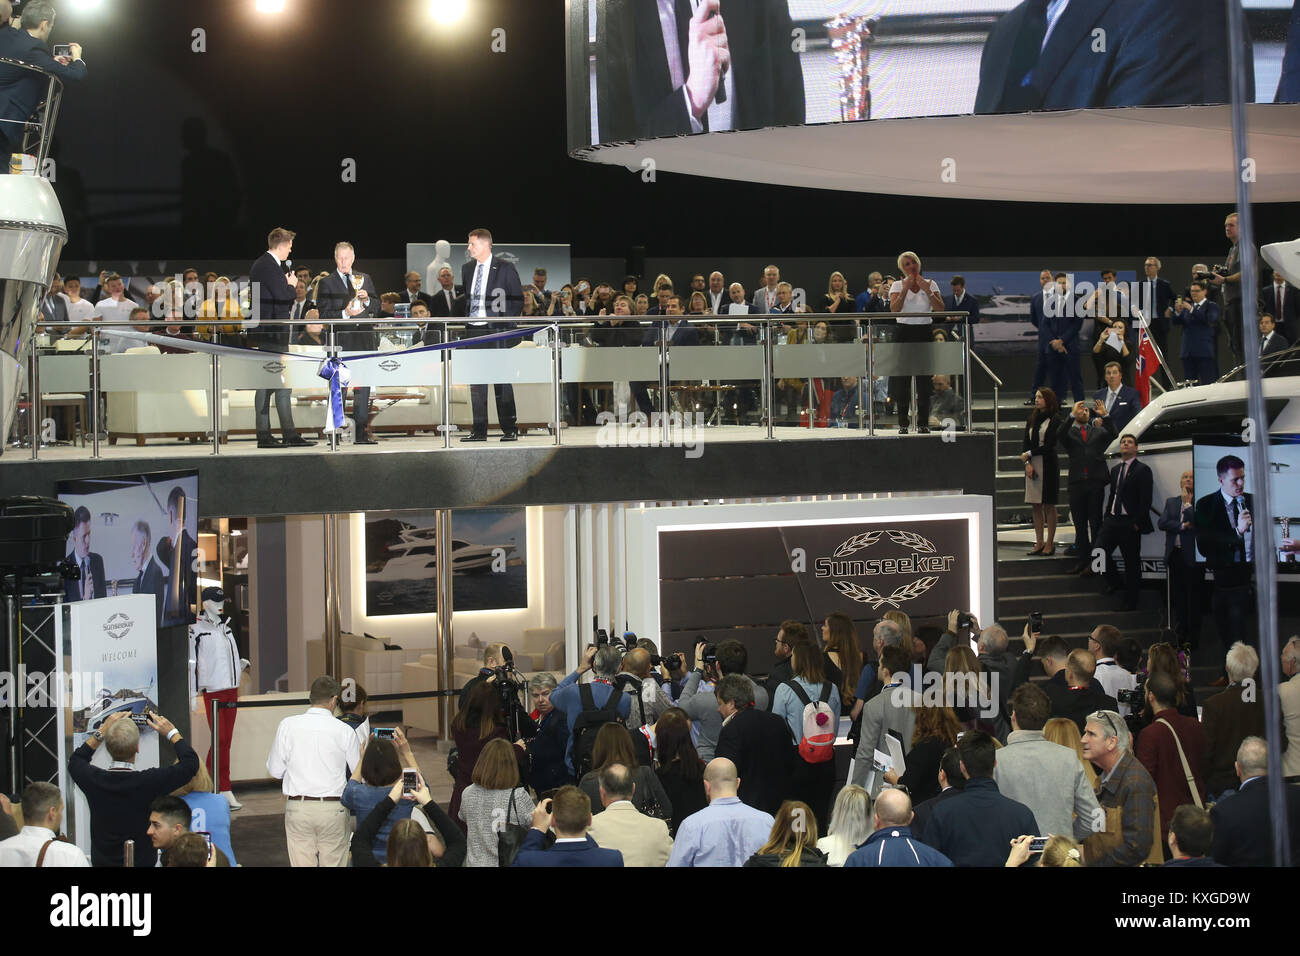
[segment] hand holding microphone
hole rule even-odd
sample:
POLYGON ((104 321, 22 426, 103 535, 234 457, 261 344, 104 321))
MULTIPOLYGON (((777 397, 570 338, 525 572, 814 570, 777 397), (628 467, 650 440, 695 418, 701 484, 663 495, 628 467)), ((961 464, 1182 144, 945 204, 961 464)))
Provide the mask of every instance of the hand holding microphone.
POLYGON ((727 100, 723 78, 730 64, 730 56, 725 26, 719 10, 718 0, 698 0, 689 24, 687 57, 689 74, 685 83, 693 114, 697 118, 703 116, 712 102, 722 103, 727 100))

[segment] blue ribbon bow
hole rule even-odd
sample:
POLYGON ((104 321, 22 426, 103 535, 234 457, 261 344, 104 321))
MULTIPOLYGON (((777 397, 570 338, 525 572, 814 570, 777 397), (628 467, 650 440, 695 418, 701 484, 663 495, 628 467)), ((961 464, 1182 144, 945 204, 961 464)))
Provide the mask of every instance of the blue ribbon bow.
POLYGON ((328 433, 345 430, 343 390, 350 382, 350 373, 346 365, 336 356, 331 356, 320 363, 317 375, 329 382, 330 395, 324 431, 328 433))

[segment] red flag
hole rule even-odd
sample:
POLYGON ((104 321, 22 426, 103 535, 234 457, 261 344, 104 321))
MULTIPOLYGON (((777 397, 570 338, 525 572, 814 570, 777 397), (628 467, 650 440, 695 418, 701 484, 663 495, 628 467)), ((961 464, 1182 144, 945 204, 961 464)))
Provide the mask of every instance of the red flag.
POLYGON ((1135 386, 1144 407, 1150 403, 1150 379, 1161 366, 1153 345, 1148 336, 1146 326, 1141 326, 1139 336, 1139 344, 1136 367, 1135 386))

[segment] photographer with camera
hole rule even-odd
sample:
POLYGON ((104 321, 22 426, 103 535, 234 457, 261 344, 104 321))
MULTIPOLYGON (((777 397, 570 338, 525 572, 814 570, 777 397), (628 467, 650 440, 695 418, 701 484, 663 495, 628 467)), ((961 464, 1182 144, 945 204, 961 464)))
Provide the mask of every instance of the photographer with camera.
POLYGON ((590 754, 596 733, 601 723, 627 719, 631 709, 629 698, 616 688, 613 682, 619 671, 623 655, 621 647, 606 643, 590 646, 585 650, 583 661, 579 668, 564 678, 550 696, 551 704, 566 715, 568 732, 565 750, 567 767, 572 774, 581 755, 575 751, 575 744, 582 741, 584 753, 590 754), (581 684, 580 678, 589 671, 593 672, 593 681, 581 684), (589 737, 585 742, 580 740, 589 737))
POLYGON ((480 670, 478 675, 472 678, 462 687, 458 706, 463 710, 473 688, 487 680, 495 670, 503 666, 509 659, 509 649, 507 645, 499 642, 489 644, 484 648, 483 657, 483 666, 480 670))
MULTIPOLYGON (((495 680, 486 680, 472 689, 464 707, 458 712, 451 725, 455 754, 448 762, 454 783, 448 814, 451 819, 458 820, 462 794, 471 783, 475 767, 481 754, 489 742, 498 739, 511 743, 513 738, 507 728, 505 708, 495 680)), ((521 776, 526 776, 528 769, 528 756, 521 748, 513 747, 521 776)))
POLYGON ((700 639, 694 648, 694 667, 682 689, 678 705, 689 716, 696 731, 696 747, 700 758, 707 763, 714 758, 717 742, 723 723, 714 689, 721 677, 732 674, 744 677, 754 688, 754 706, 763 710, 768 710, 768 691, 744 674, 747 664, 747 650, 738 640, 726 640, 716 646, 700 639))
POLYGON ((615 679, 615 684, 632 698, 626 724, 629 730, 636 732, 641 728, 655 723, 662 714, 674 705, 668 694, 653 677, 652 662, 656 656, 644 649, 633 645, 624 656, 620 672, 615 679))
POLYGON ((1243 338, 1242 284, 1243 278, 1241 268, 1240 239, 1238 231, 1238 214, 1234 211, 1225 218, 1224 228, 1226 237, 1232 243, 1225 263, 1221 266, 1215 266, 1208 276, 1199 276, 1222 291, 1224 302, 1224 320, 1227 326, 1229 345, 1237 365, 1244 361, 1243 338))

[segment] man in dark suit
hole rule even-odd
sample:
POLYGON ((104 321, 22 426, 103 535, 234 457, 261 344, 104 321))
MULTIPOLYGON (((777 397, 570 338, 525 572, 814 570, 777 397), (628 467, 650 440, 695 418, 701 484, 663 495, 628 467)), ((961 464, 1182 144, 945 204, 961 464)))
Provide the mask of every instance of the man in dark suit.
POLYGON ((1259 327, 1261 336, 1260 351, 1261 366, 1265 377, 1274 377, 1289 374, 1294 374, 1295 360, 1287 361, 1270 360, 1269 356, 1279 353, 1290 347, 1291 343, 1277 331, 1273 316, 1265 312, 1260 318, 1259 327))
POLYGON ((1198 280, 1190 284, 1191 301, 1181 300, 1173 318, 1173 323, 1184 327, 1181 352, 1185 380, 1194 380, 1202 384, 1210 384, 1219 377, 1215 339, 1220 316, 1219 306, 1207 299, 1205 282, 1198 280))
MULTIPOLYGON (((682 317, 680 296, 671 292, 666 298, 664 315, 668 317, 666 321, 653 322, 644 334, 643 347, 659 347, 661 333, 667 334, 669 347, 676 346, 692 346, 700 344, 698 330, 682 317)), ((647 415, 651 415, 654 409, 647 390, 648 382, 630 382, 630 389, 640 411, 647 415)), ((662 402, 667 410, 666 395, 662 402)))
POLYGON ((799 57, 791 44, 793 26, 786 3, 781 0, 680 0, 666 5, 630 0, 612 0, 598 6, 596 65, 600 141, 611 142, 698 132, 802 124, 805 119, 804 84, 799 57))
POLYGON ((1205 577, 1204 566, 1198 562, 1193 500, 1193 472, 1187 470, 1180 478, 1180 495, 1167 498, 1157 527, 1166 532, 1165 560, 1170 586, 1174 629, 1181 639, 1196 649, 1199 643, 1201 598, 1205 577))
MULTIPOLYGON (((1039 276, 1041 289, 1040 293, 1029 297, 1029 312, 1030 322, 1037 331, 1037 362, 1029 400, 1024 404, 1033 406, 1035 396, 1039 389, 1051 379, 1054 362, 1051 344, 1053 331, 1051 325, 1046 321, 1047 313, 1056 309, 1055 301, 1057 292, 1051 269, 1042 269, 1039 276)), ((1064 394, 1058 393, 1058 398, 1064 398, 1064 394)))
POLYGON ((404 277, 405 288, 401 293, 398 301, 413 304, 418 301, 422 301, 432 310, 432 298, 421 290, 422 280, 420 272, 412 270, 406 273, 404 277))
POLYGON ((74 513, 74 527, 70 535, 73 551, 67 557, 80 568, 81 576, 79 580, 65 580, 65 601, 69 602, 95 598, 103 598, 107 596, 105 573, 102 555, 90 552, 91 514, 85 506, 79 506, 74 513))
MULTIPOLYGON (((64 322, 68 321, 67 301, 62 294, 63 290, 63 282, 61 277, 56 274, 41 305, 41 315, 43 321, 56 322, 64 322)), ((62 330, 55 334, 62 334, 62 330)))
POLYGON ((429 297, 430 301, 429 310, 431 317, 456 317, 465 315, 466 299, 462 289, 458 289, 454 284, 454 275, 450 266, 443 266, 438 273, 439 288, 429 297))
MULTIPOLYGON (((1235 765, 1236 772, 1241 782, 1238 792, 1219 801, 1210 811, 1214 826, 1213 858, 1224 866, 1274 866, 1273 835, 1270 804, 1267 785, 1267 752, 1264 738, 1252 736, 1245 739, 1238 750, 1235 765)), ((1291 844, 1290 849, 1293 864, 1300 856, 1300 786, 1286 785, 1285 792, 1291 844)))
MULTIPOLYGON (((288 327, 284 322, 289 316, 296 297, 297 278, 292 272, 289 257, 295 235, 292 231, 277 226, 268 234, 268 250, 250 265, 249 277, 258 295, 258 324, 249 331, 248 343, 255 347, 278 351, 288 351, 288 327)), ((259 448, 278 448, 288 446, 307 446, 316 444, 298 433, 293 421, 290 388, 255 390, 255 419, 259 448), (270 402, 273 395, 284 441, 275 439, 270 428, 270 402)))
POLYGON ((1236 455, 1225 455, 1217 461, 1216 470, 1220 488, 1196 502, 1194 520, 1199 551, 1214 574, 1213 610, 1221 644, 1227 647, 1240 640, 1253 645, 1253 636, 1247 633, 1246 621, 1254 603, 1250 586, 1255 544, 1252 516, 1252 496, 1244 492, 1245 462, 1236 455))
POLYGON ((1142 408, 1141 396, 1134 387, 1123 384, 1122 378, 1123 370, 1119 362, 1108 362, 1104 368, 1105 385, 1094 393, 1095 415, 1099 416, 1104 413, 1110 419, 1113 432, 1120 435, 1142 408))
POLYGON ((979 324, 980 319, 979 304, 975 297, 967 294, 965 279, 960 275, 954 275, 950 281, 952 294, 944 298, 944 309, 949 312, 962 311, 971 313, 967 321, 969 325, 979 324))
POLYGON ((1091 418, 1089 409, 1084 402, 1076 402, 1073 408, 1071 427, 1060 430, 1058 442, 1069 458, 1068 485, 1069 506, 1075 529, 1075 553, 1077 561, 1071 573, 1090 575, 1091 544, 1099 535, 1108 473, 1105 454, 1116 433, 1108 415, 1091 418))
POLYGON ((788 793, 791 776, 793 749, 789 727, 781 717, 754 706, 753 683, 742 674, 728 674, 718 681, 715 692, 723 722, 715 749, 715 756, 728 758, 735 764, 741 781, 739 795, 744 804, 775 815, 788 793))
MULTIPOLYGON (((1169 385, 1173 380, 1172 371, 1166 367, 1169 360, 1168 339, 1173 312, 1174 294, 1171 284, 1159 276, 1161 261, 1156 257, 1147 257, 1144 264, 1145 278, 1135 285, 1134 289, 1149 328, 1151 337, 1158 349, 1162 358, 1161 371, 1169 385)), ((1135 330, 1130 347, 1136 351, 1138 343, 1135 330)))
POLYGON ((948 747, 941 758, 940 767, 937 775, 940 788, 939 794, 916 805, 911 828, 914 837, 924 842, 926 827, 936 807, 959 796, 966 782, 961 770, 960 755, 956 747, 948 747))
POLYGON ((1011 841, 1023 835, 1036 833, 1037 825, 1033 811, 1024 804, 1002 795, 993 777, 997 750, 994 737, 974 729, 963 734, 957 742, 961 769, 967 781, 959 795, 936 806, 925 826, 923 842, 951 859, 955 866, 1000 866, 1005 863, 1011 841), (977 826, 970 825, 976 818, 979 822, 977 826))
POLYGON ((1281 273, 1275 271, 1271 282, 1260 295, 1259 312, 1271 315, 1274 320, 1276 331, 1289 340, 1295 340, 1300 334, 1300 291, 1287 283, 1281 273))
POLYGON ((512 865, 516 867, 557 867, 576 868, 599 867, 623 867, 623 855, 617 850, 600 848, 586 832, 592 821, 590 798, 581 789, 570 785, 559 789, 550 800, 542 800, 534 810, 532 825, 512 865), (548 831, 553 828, 556 834, 555 842, 550 848, 545 847, 548 831))
POLYGON ((1140 560, 1141 535, 1152 531, 1151 513, 1153 489, 1153 476, 1149 467, 1137 460, 1138 442, 1133 434, 1124 434, 1120 440, 1121 462, 1111 470, 1109 498, 1104 508, 1103 521, 1097 544, 1105 556, 1107 586, 1106 593, 1113 593, 1123 588, 1125 595, 1120 605, 1123 610, 1137 610, 1141 571, 1140 560), (1119 547, 1125 566, 1123 585, 1112 558, 1112 552, 1119 547))
MULTIPOLYGON (((479 228, 469 232, 468 242, 471 261, 462 266, 462 284, 468 295, 466 310, 472 336, 514 329, 515 323, 500 319, 519 316, 523 310, 523 291, 516 268, 512 263, 492 254, 492 235, 487 229, 479 228), (499 321, 483 321, 493 317, 499 321)), ((499 423, 502 430, 502 441, 516 441, 518 437, 513 389, 510 384, 495 384, 494 389, 499 423)), ((471 434, 460 438, 462 442, 486 442, 488 419, 486 385, 471 385, 473 428, 471 434)), ((488 348, 510 348, 515 342, 505 340, 482 346, 488 348)))
POLYGON ((150 526, 146 521, 138 520, 133 527, 131 551, 132 566, 137 571, 131 594, 149 594, 154 597, 156 606, 155 620, 160 627, 163 619, 165 585, 161 569, 154 560, 151 547, 152 541, 152 534, 150 526))
MULTIPOLYGON (((354 271, 355 251, 349 242, 338 242, 335 248, 336 269, 320 281, 317 287, 317 305, 323 319, 371 318, 375 316, 379 305, 377 292, 370 276, 354 271), (361 279, 360 289, 356 284, 355 279, 361 279)), ((378 347, 378 335, 373 324, 337 327, 336 339, 341 349, 347 351, 374 352, 378 347)), ((377 444, 369 426, 371 390, 369 386, 358 386, 353 389, 353 402, 356 444, 377 444)), ((408 273, 408 286, 410 276, 414 274, 418 286, 418 273, 408 273)))
MULTIPOLYGON (((1025 0, 998 20, 984 46, 974 113, 987 113, 1112 107, 1225 103, 1229 101, 1229 67, 1226 45, 1227 24, 1224 6, 1214 0, 1188 0, 1173 19, 1164 0, 1071 0, 1049 25, 1049 0, 1025 0), (1112 40, 1100 51, 1096 43, 1097 29, 1112 40)), ((1246 96, 1253 101, 1253 88, 1246 96)))
POLYGON ((1242 643, 1237 643, 1230 648, 1225 657, 1225 668, 1229 682, 1226 689, 1204 701, 1201 715, 1206 745, 1205 765, 1207 798, 1212 801, 1230 791, 1236 791, 1238 784, 1235 763, 1240 746, 1248 736, 1263 736, 1266 732, 1264 708, 1256 681, 1259 659, 1254 649, 1242 643))
MULTIPOLYGON (((54 58, 46 47, 56 19, 54 8, 48 0, 29 0, 22 10, 22 27, 16 30, 7 25, 0 33, 0 58, 15 60, 33 65, 65 82, 83 80, 87 73, 80 43, 70 43, 70 56, 54 58)), ((0 146, 4 154, 23 151, 24 124, 38 107, 47 92, 48 80, 36 72, 18 67, 0 64, 0 146)))
POLYGON ((1064 678, 1062 683, 1050 680, 1040 685, 1047 694, 1051 703, 1051 716, 1067 718, 1074 721, 1082 734, 1089 714, 1101 710, 1118 711, 1116 699, 1106 694, 1094 677, 1096 670, 1096 656, 1090 651, 1079 647, 1068 654, 1063 672, 1064 678))
POLYGON ((181 486, 175 486, 169 494, 167 503, 169 534, 158 541, 155 551, 165 577, 164 606, 160 624, 165 627, 181 624, 188 624, 194 622, 197 592, 197 579, 194 564, 197 548, 195 540, 185 527, 187 511, 191 506, 181 486))

